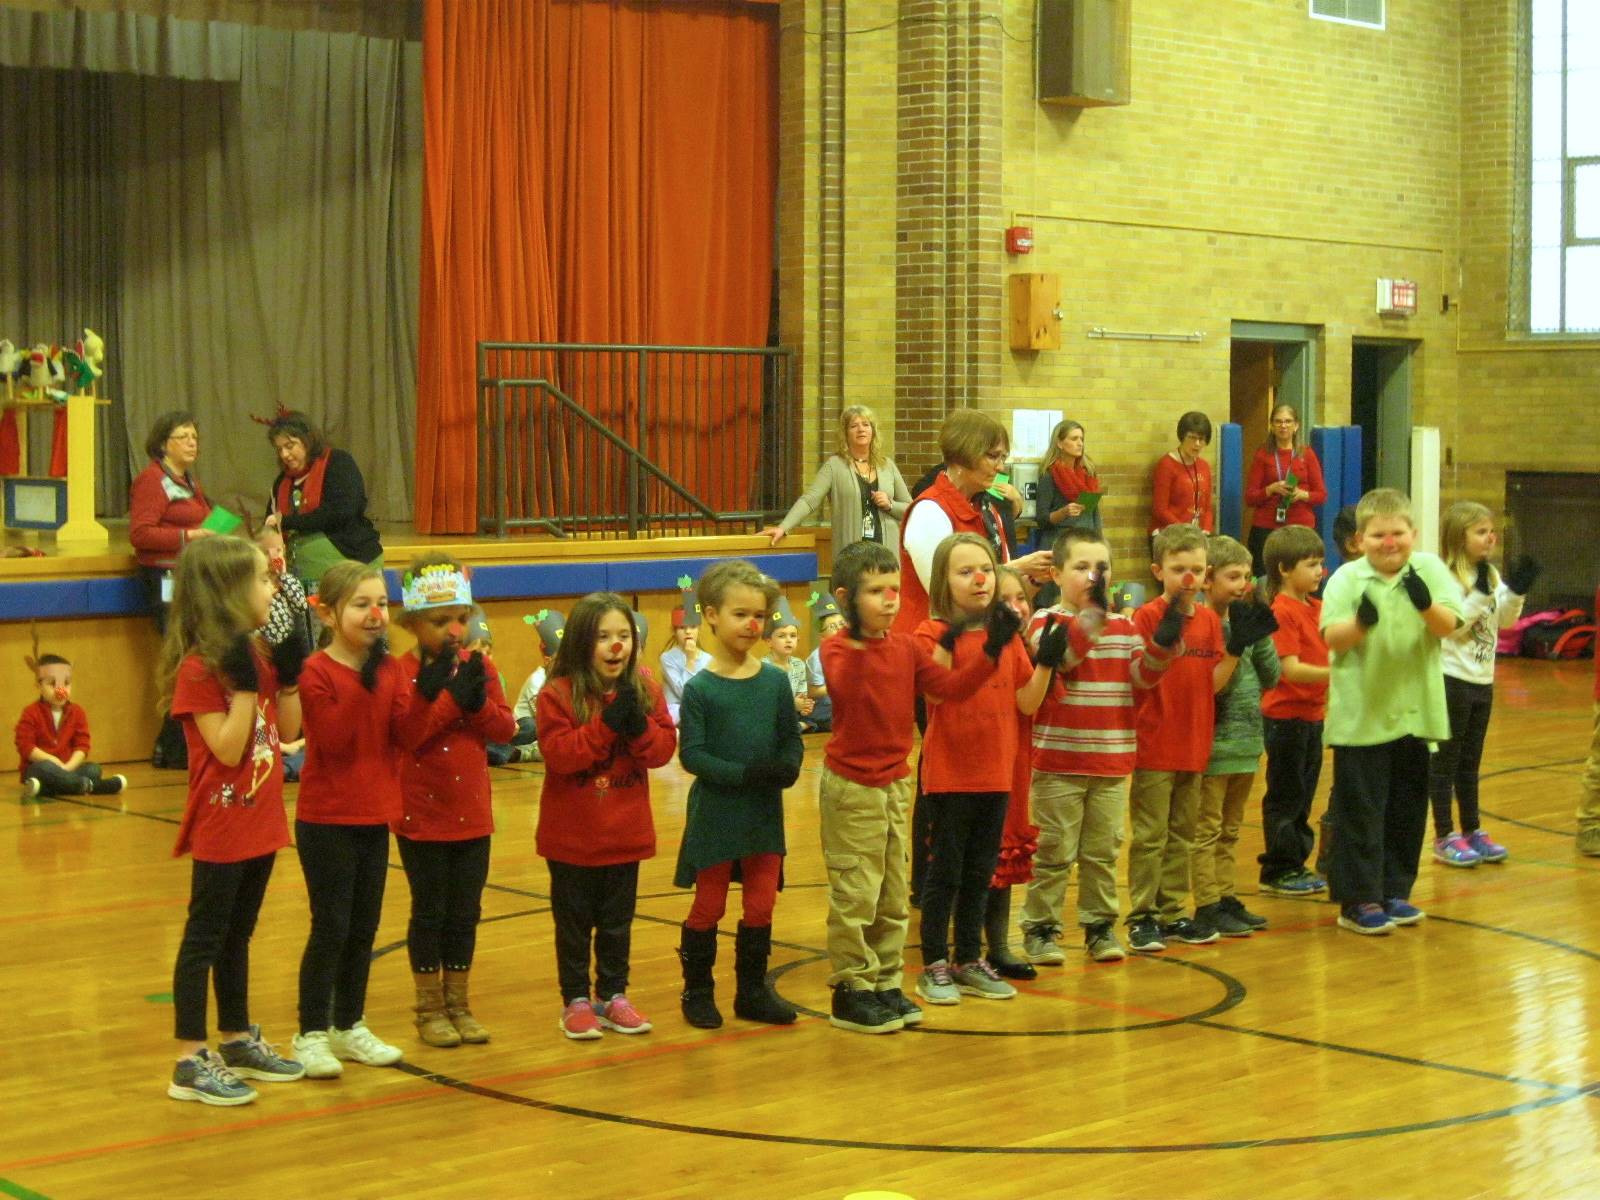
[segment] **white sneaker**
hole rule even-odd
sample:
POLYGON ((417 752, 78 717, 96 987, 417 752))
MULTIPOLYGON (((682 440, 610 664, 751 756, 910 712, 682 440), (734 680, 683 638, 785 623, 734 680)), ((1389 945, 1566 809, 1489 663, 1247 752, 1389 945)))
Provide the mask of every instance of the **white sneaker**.
POLYGON ((400 1061, 403 1056, 402 1050, 383 1041, 370 1030, 363 1018, 348 1030, 330 1029, 328 1033, 329 1044, 333 1055, 338 1059, 352 1061, 371 1066, 388 1066, 400 1061))
POLYGON ((35 777, 30 777, 22 781, 21 790, 21 799, 25 801, 37 799, 42 791, 41 781, 35 777))
POLYGON ((328 1031, 318 1030, 294 1036, 292 1042, 294 1059, 303 1065, 305 1077, 315 1079, 336 1078, 342 1075, 343 1065, 334 1055, 331 1049, 328 1031))

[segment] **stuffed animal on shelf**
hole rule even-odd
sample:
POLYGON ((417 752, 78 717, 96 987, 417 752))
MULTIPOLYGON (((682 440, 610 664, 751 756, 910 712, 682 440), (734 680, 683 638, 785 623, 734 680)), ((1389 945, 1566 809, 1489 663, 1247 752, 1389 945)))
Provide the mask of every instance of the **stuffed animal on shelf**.
POLYGON ((27 386, 42 395, 49 387, 52 381, 49 356, 49 347, 42 343, 34 346, 27 354, 27 386))
POLYGON ((70 390, 76 393, 84 393, 94 384, 98 376, 91 364, 76 351, 65 350, 62 357, 70 390))
POLYGON ((96 379, 103 375, 106 353, 104 340, 91 329, 84 327, 83 336, 77 343, 76 352, 88 365, 96 379))
POLYGON ((9 339, 0 339, 0 381, 8 380, 19 374, 19 369, 24 358, 9 339))

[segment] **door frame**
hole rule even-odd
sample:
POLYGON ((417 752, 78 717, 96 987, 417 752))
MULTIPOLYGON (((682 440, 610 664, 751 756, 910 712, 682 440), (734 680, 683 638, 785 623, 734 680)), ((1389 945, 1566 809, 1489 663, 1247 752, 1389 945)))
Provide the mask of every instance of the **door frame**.
POLYGON ((1380 376, 1377 401, 1377 427, 1374 433, 1374 486, 1395 488, 1409 495, 1411 486, 1412 381, 1414 355, 1421 343, 1420 339, 1369 337, 1353 337, 1352 356, 1360 347, 1392 352, 1378 363, 1380 376))

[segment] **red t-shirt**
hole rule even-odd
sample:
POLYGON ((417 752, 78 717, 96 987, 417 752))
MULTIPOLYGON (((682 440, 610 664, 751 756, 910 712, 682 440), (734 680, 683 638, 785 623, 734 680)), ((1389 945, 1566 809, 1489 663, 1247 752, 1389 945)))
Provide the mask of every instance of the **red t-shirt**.
POLYGON ((177 672, 171 714, 183 727, 188 751, 189 783, 186 807, 174 849, 174 857, 189 852, 199 861, 222 863, 236 862, 272 853, 288 844, 289 836, 283 796, 283 771, 277 723, 277 676, 269 660, 257 650, 255 657, 260 684, 253 729, 240 763, 230 767, 215 756, 200 733, 195 718, 205 713, 228 713, 234 691, 195 654, 184 659, 177 672))
MULTIPOLYGON (((455 841, 487 836, 494 831, 485 742, 509 742, 517 726, 505 699, 499 673, 486 661, 486 700, 476 713, 465 715, 446 689, 430 703, 417 696, 423 720, 406 725, 406 751, 401 760, 402 816, 390 825, 393 832, 416 841, 455 841)), ((407 684, 413 686, 421 663, 414 650, 398 659, 407 684)))
POLYGON ((69 701, 64 705, 59 726, 55 722, 51 708, 42 698, 27 706, 23 711, 15 727, 15 742, 19 757, 19 772, 25 780, 32 750, 39 749, 65 761, 80 749, 87 759, 90 749, 90 739, 86 713, 81 706, 69 701))
MULTIPOLYGON (((996 668, 967 699, 951 699, 929 706, 921 758, 921 789, 926 793, 1010 793, 1019 749, 1016 692, 1028 683, 1034 669, 1020 638, 1013 637, 1002 653, 996 668)), ((984 656, 985 630, 975 629, 965 633, 957 640, 951 666, 958 672, 984 656)), ((949 623, 932 618, 918 627, 915 636, 930 656, 949 623)))
POLYGON ((325 650, 309 657, 299 679, 307 752, 299 784, 296 818, 309 822, 340 825, 390 825, 402 819, 400 767, 405 746, 419 744, 413 729, 426 722, 428 705, 417 695, 399 662, 390 655, 381 666, 372 692, 363 688, 359 670, 337 662, 325 650))
POLYGON ((579 725, 573 712, 571 680, 562 676, 548 681, 538 694, 536 705, 537 736, 546 766, 540 798, 536 842, 537 853, 549 860, 581 866, 606 866, 640 861, 655 856, 656 846, 647 770, 669 763, 676 747, 676 733, 662 693, 652 680, 647 680, 653 702, 644 735, 627 742, 603 722, 598 704, 579 725))
MULTIPOLYGON (((1135 768, 1139 770, 1202 772, 1209 761, 1214 731, 1215 710, 1213 672, 1225 649, 1220 617, 1205 603, 1197 601, 1195 613, 1186 621, 1180 646, 1182 653, 1173 660, 1159 686, 1135 691, 1137 746, 1135 768)), ((1134 626, 1142 638, 1149 642, 1167 608, 1166 596, 1160 596, 1140 607, 1134 615, 1134 626)))
MULTIPOLYGON (((1321 600, 1314 597, 1302 602, 1280 592, 1273 600, 1272 610, 1280 625, 1272 638, 1280 659, 1293 655, 1304 666, 1328 667, 1331 655, 1320 631, 1321 600)), ((1272 719, 1295 719, 1310 722, 1322 721, 1326 716, 1328 683, 1312 684, 1295 683, 1284 680, 1262 696, 1262 713, 1272 719)))

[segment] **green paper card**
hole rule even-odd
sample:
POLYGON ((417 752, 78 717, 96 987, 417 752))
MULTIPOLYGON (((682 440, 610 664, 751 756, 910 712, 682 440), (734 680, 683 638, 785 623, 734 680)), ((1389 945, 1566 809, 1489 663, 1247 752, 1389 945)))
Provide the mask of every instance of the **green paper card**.
POLYGON ((211 511, 200 527, 220 535, 229 535, 239 529, 242 524, 242 518, 224 507, 216 506, 211 511))
POLYGON ((993 484, 986 491, 997 499, 1005 499, 1004 494, 999 490, 999 485, 1010 483, 1009 475, 1004 473, 999 473, 996 476, 993 484))
POLYGON ((1101 493, 1087 492, 1080 492, 1075 502, 1080 505, 1083 511, 1082 515, 1091 515, 1097 510, 1101 497, 1101 493))

